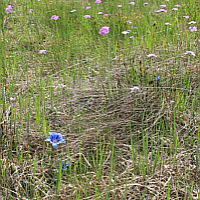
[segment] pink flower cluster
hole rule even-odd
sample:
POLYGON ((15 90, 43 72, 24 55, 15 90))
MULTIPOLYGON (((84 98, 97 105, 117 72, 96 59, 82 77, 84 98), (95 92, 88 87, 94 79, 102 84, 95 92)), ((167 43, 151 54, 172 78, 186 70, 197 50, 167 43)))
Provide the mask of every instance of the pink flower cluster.
POLYGON ((57 15, 53 15, 51 18, 51 20, 58 20, 59 17, 57 15))
POLYGON ((110 27, 105 26, 101 28, 99 32, 99 34, 101 34, 103 36, 107 34, 108 32, 109 34, 109 29, 110 27))
POLYGON ((8 5, 7 9, 6 7, 7 14, 11 14, 13 12, 12 8, 13 9, 11 5, 8 5))

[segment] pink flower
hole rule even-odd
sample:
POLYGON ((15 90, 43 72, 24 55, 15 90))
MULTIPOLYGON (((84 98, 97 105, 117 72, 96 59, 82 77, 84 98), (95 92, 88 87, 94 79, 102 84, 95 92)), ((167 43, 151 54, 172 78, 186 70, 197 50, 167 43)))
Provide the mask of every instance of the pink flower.
POLYGON ((74 9, 70 11, 72 13, 78 11, 74 9))
POLYGON ((135 2, 131 2, 128 4, 135 5, 135 2))
POLYGON ((158 57, 154 54, 150 54, 148 55, 146 56, 148 57, 158 57))
POLYGON ((96 4, 102 3, 101 2, 101 0, 96 0, 95 3, 96 4))
POLYGON ((14 97, 10 97, 10 100, 13 104, 15 102, 16 98, 14 97))
POLYGON ((160 13, 161 12, 167 13, 167 10, 163 9, 160 9, 160 13))
POLYGON ((197 27, 193 26, 195 27, 189 27, 190 32, 192 32, 197 31, 197 27))
POLYGON ((183 18, 188 19, 190 17, 188 16, 183 16, 183 18))
POLYGON ((129 20, 125 23, 130 24, 131 24, 133 23, 129 20))
POLYGON ((192 56, 196 56, 194 52, 192 51, 186 51, 185 54, 188 55, 186 54, 191 54, 192 56))
POLYGON ((124 7, 122 5, 118 5, 117 7, 124 7))
POLYGON ((166 22, 165 25, 168 25, 166 26, 171 25, 173 25, 168 22, 166 22))
POLYGON ((161 9, 156 11, 157 13, 162 12, 167 13, 167 10, 161 9))
POLYGON ((46 50, 40 50, 39 53, 42 54, 46 54, 46 50))
POLYGON ((33 12, 33 9, 29 9, 28 12, 31 13, 33 12))
POLYGON ((99 34, 101 34, 103 36, 109 33, 109 29, 110 27, 105 26, 101 28, 99 32, 99 34))
POLYGON ((178 4, 173 7, 182 7, 178 4))
POLYGON ((174 8, 171 10, 178 11, 178 8, 174 8))
POLYGON ((91 9, 90 5, 89 7, 86 7, 86 10, 91 9))
POLYGON ((165 5, 160 5, 161 8, 165 8, 167 6, 165 5))
POLYGON ((145 3, 142 4, 144 5, 149 5, 149 3, 147 2, 145 3))
POLYGON ((51 20, 58 20, 59 17, 57 15, 53 15, 51 18, 51 20))
POLYGON ((6 7, 7 14, 11 14, 13 12, 12 9, 13 9, 11 5, 8 5, 7 9, 6 7))
POLYGON ((123 32, 121 33, 125 35, 129 33, 129 31, 123 31, 123 32))
POLYGON ((104 16, 109 16, 109 14, 104 14, 104 16))
POLYGON ((101 15, 104 13, 102 12, 97 13, 100 15, 101 15))
POLYGON ((85 19, 90 18, 92 17, 89 15, 85 15, 84 17, 85 19))
POLYGON ((196 24, 196 22, 194 21, 192 21, 187 24, 196 24))
POLYGON ((62 84, 58 84, 58 86, 63 87, 68 87, 66 85, 62 84))

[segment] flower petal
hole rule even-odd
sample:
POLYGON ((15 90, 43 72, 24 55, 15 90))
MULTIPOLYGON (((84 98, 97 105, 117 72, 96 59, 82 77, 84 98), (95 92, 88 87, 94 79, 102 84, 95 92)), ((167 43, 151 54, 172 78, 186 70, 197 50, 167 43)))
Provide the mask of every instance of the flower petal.
POLYGON ((66 141, 62 139, 62 140, 57 141, 57 144, 62 143, 66 143, 66 141))
POLYGON ((52 145, 55 149, 57 147, 57 143, 52 142, 52 145))
POLYGON ((44 141, 51 141, 51 138, 49 137, 44 141))

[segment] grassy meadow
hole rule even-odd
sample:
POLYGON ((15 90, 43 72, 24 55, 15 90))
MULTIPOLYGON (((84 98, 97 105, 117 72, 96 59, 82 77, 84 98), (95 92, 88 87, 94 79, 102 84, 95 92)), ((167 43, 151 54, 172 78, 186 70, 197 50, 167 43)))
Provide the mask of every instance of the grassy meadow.
POLYGON ((200 168, 199 164, 200 112, 200 40, 199 36, 200 12, 200 0, 137 0, 133 2, 126 0, 84 0, 80 1, 70 0, 0 0, 0 91, 0 199, 23 200, 27 199, 70 200, 90 200, 175 199, 200 199, 200 168), (52 145, 57 141, 44 141, 50 137, 49 132, 61 134, 64 141, 58 144, 55 149, 52 145))

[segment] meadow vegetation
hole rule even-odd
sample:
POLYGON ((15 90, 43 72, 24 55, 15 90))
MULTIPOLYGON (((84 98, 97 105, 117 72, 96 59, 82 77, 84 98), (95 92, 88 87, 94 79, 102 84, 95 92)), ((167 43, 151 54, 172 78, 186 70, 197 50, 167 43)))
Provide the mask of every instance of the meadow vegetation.
POLYGON ((115 200, 138 199, 199 199, 200 175, 199 159, 200 115, 199 99, 200 95, 200 57, 199 53, 200 47, 199 29, 200 17, 200 0, 151 0, 147 1, 139 0, 133 2, 126 0, 104 0, 100 1, 90 0, 77 1, 73 0, 1 0, 0 5, 0 90, 0 199, 111 199, 115 200), (59 134, 60 143, 52 146, 49 132, 59 134))

